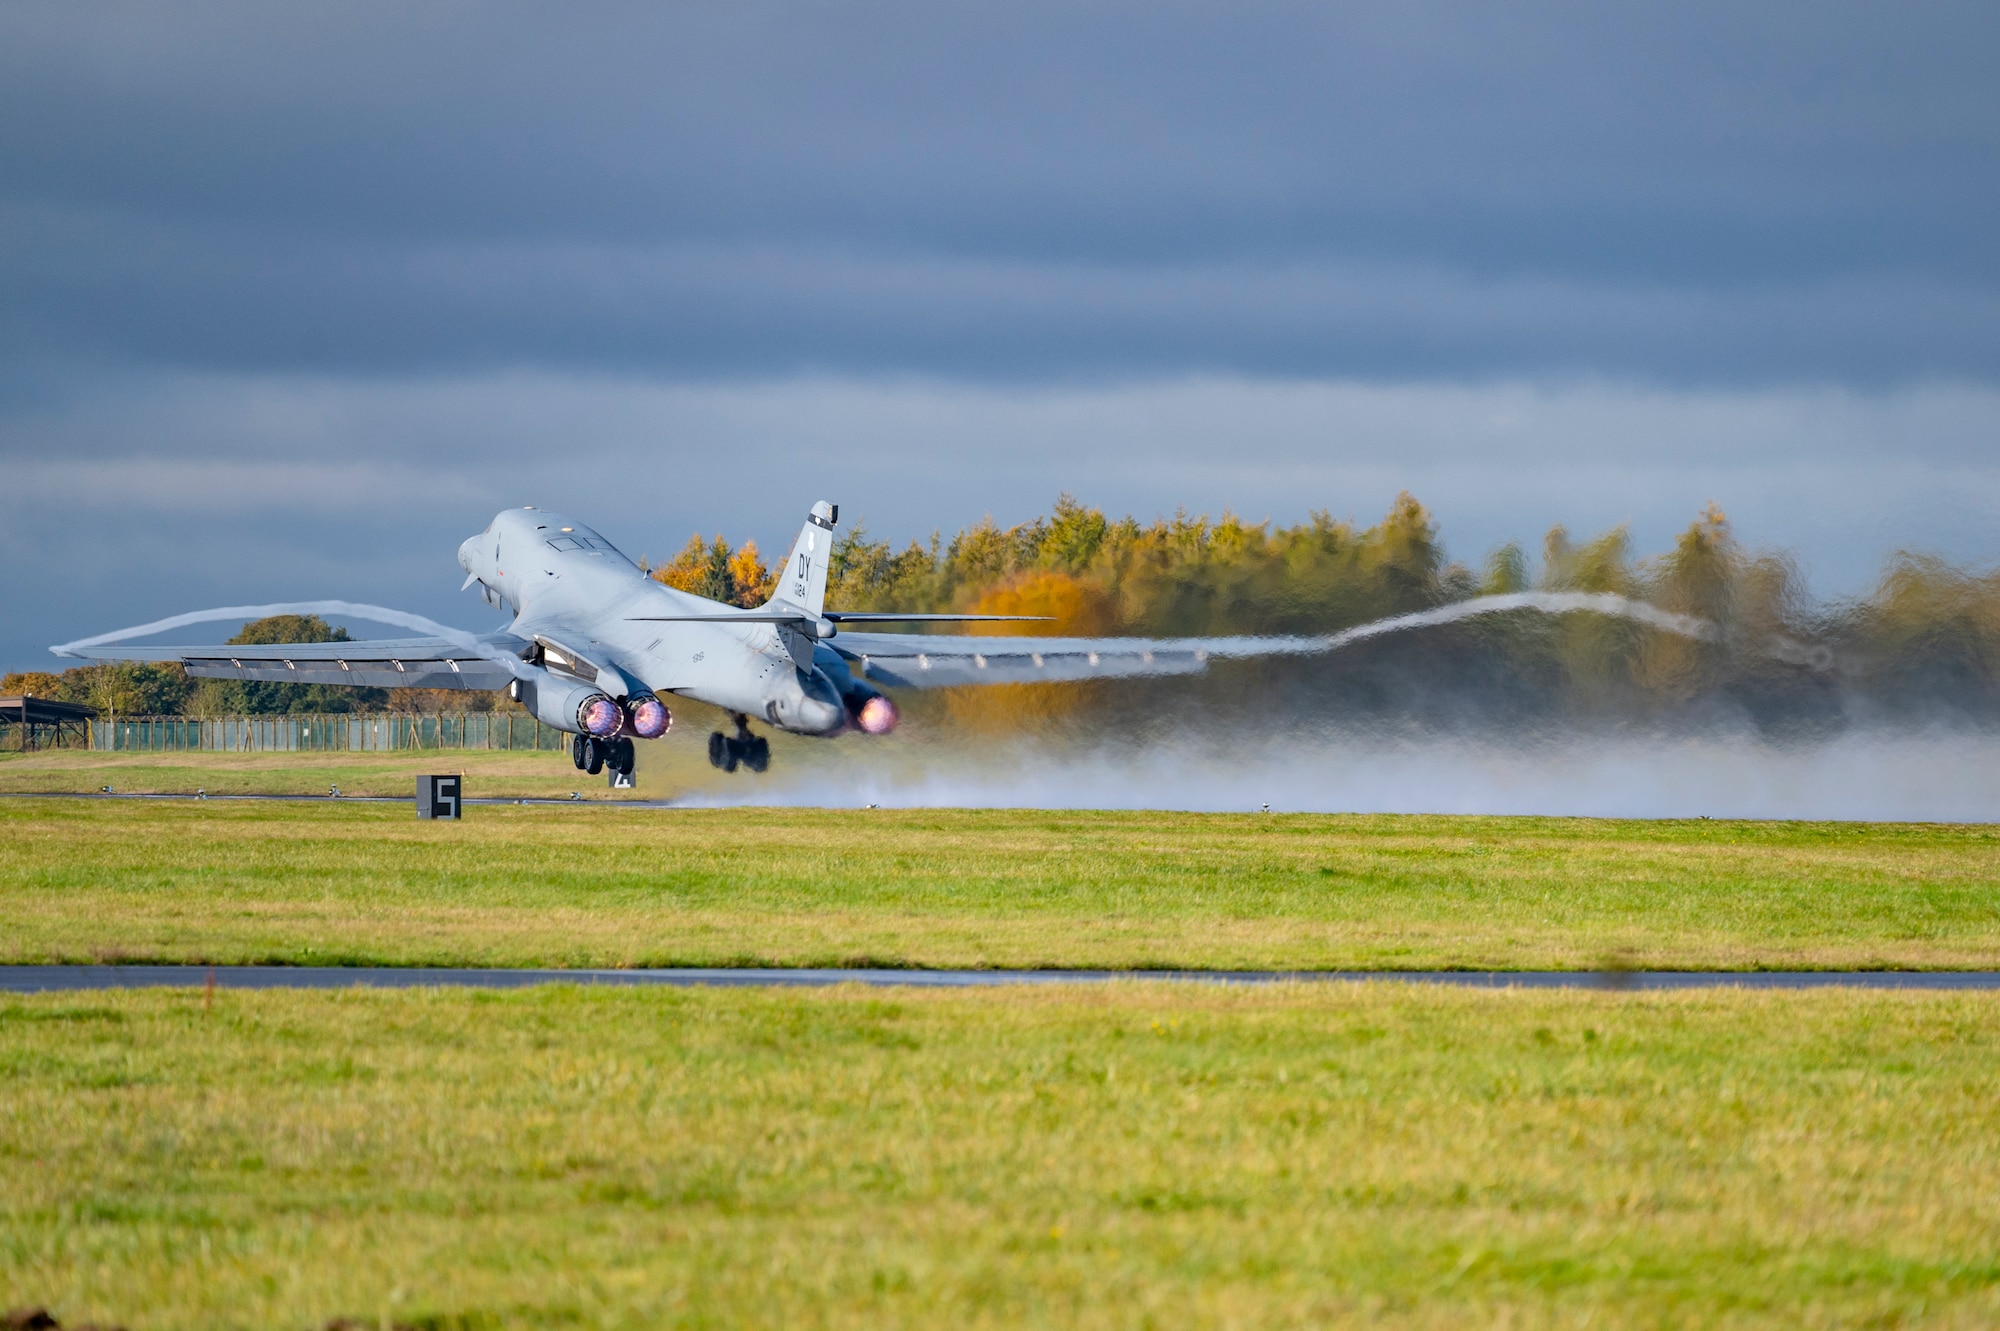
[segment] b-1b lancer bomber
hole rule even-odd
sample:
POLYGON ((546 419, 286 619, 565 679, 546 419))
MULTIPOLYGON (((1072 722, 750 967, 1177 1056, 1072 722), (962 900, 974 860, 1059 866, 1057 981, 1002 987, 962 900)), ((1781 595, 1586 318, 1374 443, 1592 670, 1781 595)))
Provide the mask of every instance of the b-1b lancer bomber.
MULTIPOLYGON (((751 730, 753 720, 801 736, 884 735, 898 723, 898 708, 882 690, 1199 672, 1211 654, 1261 654, 1310 640, 973 637, 849 630, 854 624, 1021 619, 1030 617, 840 612, 823 609, 838 509, 825 501, 814 504, 766 605, 746 610, 680 591, 651 578, 590 526, 534 506, 502 512, 459 548, 459 563, 487 603, 514 615, 507 629, 483 635, 449 632, 421 638, 265 645, 133 646, 112 641, 223 613, 187 616, 53 649, 60 655, 109 660, 179 661, 194 677, 357 686, 506 690, 544 722, 573 735, 572 756, 580 770, 632 773, 637 739, 658 739, 670 728, 669 695, 692 698, 727 711, 735 732, 710 735, 709 760, 724 770, 766 770, 769 741, 751 730)), ((373 609, 315 602, 282 607, 296 611, 373 609)), ((241 607, 274 614, 280 607, 241 607)))
POLYGON ((1326 653, 1358 640, 1500 612, 1602 613, 1699 640, 1716 636, 1713 624, 1607 592, 1517 592, 1474 597, 1321 635, 1165 639, 959 636, 848 630, 854 624, 1031 619, 1023 616, 828 611, 823 608, 838 510, 824 500, 814 505, 765 605, 747 610, 680 591, 651 578, 593 529, 534 506, 501 513, 459 548, 459 563, 487 603, 514 616, 507 629, 477 636, 397 611, 336 601, 238 607, 187 614, 54 647, 56 655, 104 660, 177 661, 196 677, 377 687, 506 690, 542 721, 572 735, 572 757, 581 770, 632 774, 636 739, 659 739, 672 724, 666 696, 693 698, 729 712, 735 732, 710 735, 709 760, 725 770, 768 768, 769 741, 751 731, 752 720, 798 735, 886 734, 899 720, 887 690, 1198 673, 1213 658, 1326 653), (280 614, 344 614, 432 633, 418 638, 264 645, 134 646, 124 641, 199 622, 280 614))

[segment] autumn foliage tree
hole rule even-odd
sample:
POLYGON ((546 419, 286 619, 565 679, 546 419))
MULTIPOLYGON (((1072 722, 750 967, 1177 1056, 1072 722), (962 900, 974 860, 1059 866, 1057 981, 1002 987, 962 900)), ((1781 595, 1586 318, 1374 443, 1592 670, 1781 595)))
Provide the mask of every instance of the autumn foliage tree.
MULTIPOLYGON (((1407 493, 1366 527, 1319 510, 1293 526, 1179 512, 1148 521, 1113 517, 1064 493, 1047 514, 1004 528, 989 517, 956 533, 894 547, 857 522, 839 534, 830 558, 828 608, 864 611, 951 612, 1035 616, 1037 622, 941 627, 942 632, 1174 636, 1256 633, 1319 634, 1477 596, 1531 591, 1616 593, 1706 622, 1708 633, 1691 640, 1611 616, 1514 613, 1472 620, 1413 639, 1385 638, 1331 660, 1232 665, 1223 686, 1245 693, 1272 682, 1335 679, 1346 696, 1367 695, 1350 672, 1378 659, 1394 679, 1447 659, 1477 663, 1445 683, 1499 689, 1546 710, 1660 714, 1724 703, 1766 715, 1912 715, 1945 712, 2000 723, 2000 573, 1962 568, 1919 553, 1897 553, 1869 594, 1833 605, 1814 605, 1794 564, 1781 553, 1745 548, 1721 509, 1709 505, 1663 553, 1640 558, 1623 526, 1583 539, 1555 526, 1535 549, 1513 542, 1490 552, 1476 570, 1447 559, 1431 514, 1407 493)), ((478 706, 478 697, 188 679, 179 666, 109 663, 7 676, 0 690, 88 703, 119 714, 478 706)), ((776 581, 753 540, 734 545, 722 536, 696 535, 654 578, 682 590, 746 608, 766 602, 776 581)), ((947 704, 962 719, 1012 725, 1025 716, 1060 716, 1131 694, 1132 686, 1036 685, 965 694, 947 704)), ((338 641, 346 634, 316 617, 284 616, 247 625, 236 642, 338 641)), ((1376 689, 1376 698, 1411 698, 1409 689, 1376 689)))
POLYGON ((775 575, 764 564, 754 539, 733 550, 721 533, 709 541, 697 533, 670 563, 652 572, 654 579, 679 590, 747 609, 760 605, 769 599, 775 587, 775 575))

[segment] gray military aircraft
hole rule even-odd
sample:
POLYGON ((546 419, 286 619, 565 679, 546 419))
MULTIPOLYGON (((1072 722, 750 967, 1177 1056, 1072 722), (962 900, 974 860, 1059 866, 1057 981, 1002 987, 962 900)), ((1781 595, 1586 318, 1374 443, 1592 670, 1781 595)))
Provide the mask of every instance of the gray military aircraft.
POLYGON ((1327 650, 1330 638, 1143 639, 955 636, 846 630, 853 624, 1017 620, 1031 617, 840 612, 823 609, 837 507, 815 503, 766 605, 745 610, 673 589, 648 576, 595 530, 552 511, 531 507, 502 512, 459 548, 459 562, 487 604, 514 614, 508 628, 490 634, 272 645, 128 646, 97 637, 54 649, 60 655, 106 660, 179 661, 196 677, 321 684, 507 691, 544 722, 573 735, 572 758, 583 771, 632 773, 636 739, 659 739, 672 724, 665 696, 689 697, 728 711, 736 733, 710 735, 709 760, 724 770, 766 770, 769 741, 751 732, 752 719, 800 735, 885 734, 899 722, 897 707, 882 690, 1200 672, 1211 657, 1327 650))
POLYGON ((814 504, 766 605, 747 610, 672 589, 647 575, 596 531, 551 511, 530 507, 502 512, 458 549, 467 588, 514 617, 504 630, 476 636, 393 610, 338 602, 311 602, 199 612, 51 648, 57 655, 104 660, 178 661, 195 677, 337 685, 507 691, 544 722, 573 735, 572 756, 580 770, 632 774, 636 740, 661 738, 673 722, 664 695, 692 698, 726 710, 736 733, 709 736, 709 760, 723 770, 767 770, 770 746, 749 728, 753 719, 798 735, 885 734, 898 725, 898 708, 881 690, 1199 673, 1215 658, 1326 653, 1365 638, 1501 612, 1603 613, 1700 640, 1716 635, 1715 625, 1610 593, 1524 592, 1480 596, 1323 635, 1172 639, 955 636, 846 630, 844 624, 1023 620, 1034 617, 825 611, 823 605, 838 510, 824 501, 814 504), (431 631, 428 637, 273 645, 133 646, 122 641, 191 623, 289 612, 347 614, 431 631))

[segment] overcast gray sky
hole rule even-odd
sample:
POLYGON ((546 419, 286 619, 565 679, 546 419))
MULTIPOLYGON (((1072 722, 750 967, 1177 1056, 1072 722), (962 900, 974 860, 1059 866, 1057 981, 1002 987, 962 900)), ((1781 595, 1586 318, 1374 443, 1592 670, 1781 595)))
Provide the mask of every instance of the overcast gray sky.
POLYGON ((43 666, 47 643, 202 605, 323 595, 378 601, 480 628, 491 614, 456 591, 455 544, 505 504, 559 505, 656 558, 700 528, 781 544, 820 496, 891 538, 1042 511, 1060 490, 1142 518, 1183 506, 1294 522, 1316 507, 1368 521, 1405 487, 1433 506, 1452 552, 1473 560, 1498 541, 1626 523, 1653 549, 1715 498, 1752 543, 1795 548, 1829 595, 1862 588, 1889 549, 1909 544, 1984 563, 2000 555, 2000 10, 1989 4, 1096 4, 325 5, 13 3, 0 10, 0 557, 8 571, 0 666, 43 666))

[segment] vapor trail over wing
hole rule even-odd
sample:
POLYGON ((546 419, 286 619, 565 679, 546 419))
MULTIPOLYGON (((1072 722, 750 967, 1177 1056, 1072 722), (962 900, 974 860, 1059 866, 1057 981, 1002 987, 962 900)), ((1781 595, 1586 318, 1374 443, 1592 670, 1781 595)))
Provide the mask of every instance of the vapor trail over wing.
POLYGON ((192 612, 52 647, 56 656, 111 661, 178 661, 197 677, 279 682, 483 690, 502 689, 529 670, 521 656, 532 644, 509 633, 473 635, 406 612, 360 603, 327 600, 216 608, 192 612), (429 631, 430 637, 289 644, 130 645, 126 640, 201 623, 255 619, 282 614, 343 616, 429 631))
POLYGON ((1610 593, 1514 593, 1474 598, 1429 610, 1385 618, 1329 635, 1277 635, 1171 639, 986 637, 844 632, 829 645, 855 674, 894 687, 928 687, 1188 674, 1201 672, 1212 659, 1324 654, 1365 639, 1483 616, 1526 610, 1547 614, 1593 613, 1628 619, 1680 636, 1706 640, 1716 636, 1713 624, 1610 593))

